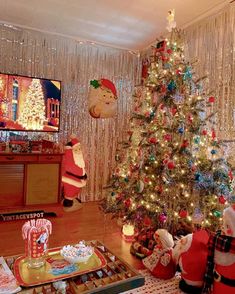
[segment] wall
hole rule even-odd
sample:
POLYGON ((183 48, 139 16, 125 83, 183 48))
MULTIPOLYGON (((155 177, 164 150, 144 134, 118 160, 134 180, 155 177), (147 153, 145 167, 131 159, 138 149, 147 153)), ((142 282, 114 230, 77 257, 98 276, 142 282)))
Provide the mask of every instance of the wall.
MULTIPOLYGON (((106 184, 114 165, 115 152, 118 141, 121 141, 124 135, 131 109, 132 99, 131 95, 135 84, 136 84, 139 70, 139 57, 127 51, 103 47, 97 45, 79 42, 69 39, 1 24, 0 27, 0 72, 18 74, 58 80, 62 80, 62 105, 61 126, 59 134, 53 135, 46 134, 47 138, 57 140, 64 144, 72 133, 77 134, 80 138, 87 163, 88 184, 82 193, 83 200, 97 200, 103 197, 102 187, 106 184), (118 95, 118 112, 116 117, 111 119, 94 119, 89 116, 87 102, 89 83, 90 79, 98 79, 102 77, 112 80, 116 84, 118 95)), ((28 135, 34 137, 34 133, 28 135)))

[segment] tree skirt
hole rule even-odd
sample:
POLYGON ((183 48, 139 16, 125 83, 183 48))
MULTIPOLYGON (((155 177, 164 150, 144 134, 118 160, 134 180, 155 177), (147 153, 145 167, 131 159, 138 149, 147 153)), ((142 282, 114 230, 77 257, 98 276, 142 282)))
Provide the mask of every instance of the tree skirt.
POLYGON ((178 286, 180 279, 180 273, 177 273, 174 278, 168 280, 164 280, 158 279, 152 276, 150 272, 147 270, 141 270, 140 272, 145 278, 145 285, 141 287, 128 291, 121 293, 124 294, 179 294, 183 293, 183 292, 179 290, 178 286))

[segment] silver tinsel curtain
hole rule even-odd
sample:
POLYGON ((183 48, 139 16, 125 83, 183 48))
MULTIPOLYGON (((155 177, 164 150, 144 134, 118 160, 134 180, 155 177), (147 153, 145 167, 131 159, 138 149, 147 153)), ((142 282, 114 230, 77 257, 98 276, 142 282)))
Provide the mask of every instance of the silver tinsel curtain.
POLYGON ((196 74, 201 77, 207 74, 209 89, 214 92, 216 99, 213 110, 217 113, 216 126, 217 132, 220 139, 225 140, 235 140, 235 3, 228 5, 223 9, 214 15, 191 25, 185 29, 185 47, 187 55, 190 60, 199 60, 195 67, 196 74))
MULTIPOLYGON (((138 82, 139 70, 139 57, 131 52, 104 47, 38 32, 19 28, 3 24, 0 24, 0 72, 17 74, 49 79, 53 79, 62 81, 62 107, 60 131, 58 134, 41 134, 45 138, 54 140, 64 144, 69 138, 70 134, 77 134, 80 140, 87 165, 88 182, 87 187, 83 189, 82 196, 83 201, 97 200, 103 197, 103 186, 106 185, 115 163, 115 157, 117 142, 123 139, 131 110, 133 86, 138 82), (90 80, 104 78, 109 79, 115 83, 118 94, 118 108, 117 117, 110 119, 94 119, 89 115, 87 102, 89 85, 90 80)), ((38 133, 27 133, 30 138, 37 137, 38 133)), ((1 132, 1 136, 7 140, 7 133, 1 132)))

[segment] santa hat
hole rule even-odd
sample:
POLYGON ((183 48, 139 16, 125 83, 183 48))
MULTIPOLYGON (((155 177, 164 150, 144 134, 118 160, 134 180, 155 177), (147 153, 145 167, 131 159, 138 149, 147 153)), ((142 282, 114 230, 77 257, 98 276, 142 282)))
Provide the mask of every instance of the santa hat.
POLYGON ((101 86, 102 86, 110 90, 111 90, 115 97, 117 96, 116 88, 115 86, 110 80, 106 79, 102 79, 100 80, 101 86))
POLYGON ((80 141, 76 138, 72 138, 71 141, 72 147, 78 144, 79 142, 80 141))
POLYGON ((231 236, 234 237, 235 237, 235 207, 233 206, 231 206, 229 207, 225 209, 224 208, 223 214, 223 218, 224 224, 226 224, 230 227, 231 231, 231 236))
POLYGON ((66 144, 65 149, 71 149, 75 146, 80 143, 78 139, 76 137, 72 136, 71 135, 71 140, 66 144))
POLYGON ((163 248, 172 248, 174 245, 173 237, 172 236, 167 230, 163 229, 158 229, 154 234, 154 238, 159 237, 160 240, 163 248))

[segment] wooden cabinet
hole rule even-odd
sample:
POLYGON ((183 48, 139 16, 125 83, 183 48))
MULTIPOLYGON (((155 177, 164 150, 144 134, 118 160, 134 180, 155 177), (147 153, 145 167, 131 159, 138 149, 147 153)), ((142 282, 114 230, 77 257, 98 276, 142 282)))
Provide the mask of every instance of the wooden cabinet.
POLYGON ((61 166, 63 154, 26 154, 2 153, 0 156, 0 210, 27 207, 46 205, 58 204, 60 202, 61 184, 61 166))

